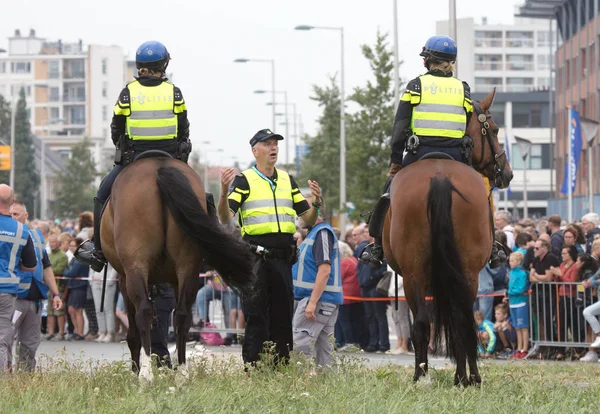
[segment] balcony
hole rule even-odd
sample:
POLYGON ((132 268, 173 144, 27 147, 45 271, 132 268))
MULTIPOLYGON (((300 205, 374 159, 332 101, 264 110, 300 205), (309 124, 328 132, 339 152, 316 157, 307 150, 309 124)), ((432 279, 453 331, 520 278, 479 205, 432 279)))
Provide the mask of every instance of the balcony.
POLYGON ((497 93, 498 92, 504 92, 504 88, 502 84, 488 84, 476 83, 473 88, 472 92, 477 92, 488 93, 495 89, 497 93))
POLYGON ((534 40, 531 38, 508 38, 507 41, 507 47, 512 48, 533 48, 534 46, 534 40))
POLYGON ((536 88, 533 84, 526 85, 520 84, 508 84, 505 88, 506 93, 507 92, 529 92, 536 88))
POLYGON ((533 62, 507 62, 507 70, 516 71, 534 71, 535 67, 533 62))
POLYGON ((64 80, 67 81, 73 80, 80 81, 85 78, 85 72, 83 71, 78 71, 74 72, 65 72, 63 75, 64 80))
POLYGON ((86 99, 85 96, 69 96, 65 95, 64 97, 63 95, 63 102, 68 103, 85 103, 86 99))
POLYGON ((501 48, 503 45, 503 40, 498 38, 476 38, 475 41, 475 47, 482 47, 501 48))
POLYGON ((480 61, 475 63, 475 70, 488 71, 499 71, 503 70, 503 63, 498 61, 480 61))

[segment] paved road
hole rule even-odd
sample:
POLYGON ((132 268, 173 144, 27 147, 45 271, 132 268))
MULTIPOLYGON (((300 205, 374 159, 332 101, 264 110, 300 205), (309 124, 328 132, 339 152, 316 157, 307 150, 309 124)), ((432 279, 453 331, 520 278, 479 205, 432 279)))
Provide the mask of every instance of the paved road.
MULTIPOLYGON (((38 353, 39 359, 44 360, 43 356, 72 362, 93 360, 95 362, 100 362, 104 361, 111 362, 128 360, 130 356, 126 343, 98 343, 86 341, 71 342, 67 341, 56 342, 48 341, 42 341, 38 353)), ((355 356, 366 359, 365 363, 369 366, 376 366, 392 364, 412 367, 414 363, 414 355, 410 354, 406 355, 369 354, 365 353, 348 353, 347 355, 355 356)), ((241 359, 241 347, 236 345, 228 347, 205 347, 209 355, 211 354, 227 356, 231 355, 235 355, 241 359)), ((446 359, 434 357, 429 359, 430 364, 434 367, 441 367, 450 362, 446 359)), ((188 356, 194 352, 194 345, 189 343, 187 351, 188 356)), ((170 345, 174 350, 174 344, 170 345)))

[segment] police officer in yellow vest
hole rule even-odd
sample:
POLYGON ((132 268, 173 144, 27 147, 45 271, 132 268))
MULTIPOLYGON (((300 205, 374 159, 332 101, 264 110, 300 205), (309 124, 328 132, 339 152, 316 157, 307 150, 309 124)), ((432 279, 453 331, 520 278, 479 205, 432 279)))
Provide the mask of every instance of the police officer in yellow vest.
POLYGON ((237 213, 243 237, 257 255, 262 256, 257 272, 259 280, 256 288, 257 292, 255 299, 243 302, 243 309, 247 320, 242 355, 244 362, 253 364, 258 361, 266 341, 274 342, 276 349, 276 362, 285 363, 289 360, 289 353, 293 346, 292 323, 294 302, 292 276, 292 265, 297 261, 297 249, 293 237, 296 231, 295 216, 300 216, 310 226, 314 225, 321 202, 321 191, 317 182, 308 181, 312 196, 312 206, 306 201, 293 177, 286 172, 275 168, 278 155, 278 140, 284 140, 282 136, 267 129, 256 132, 250 142, 256 165, 236 176, 233 169, 222 170, 221 185, 221 195, 218 205, 218 214, 222 223, 229 224, 237 213))
POLYGON ((138 70, 138 77, 123 89, 115 106, 111 129, 112 140, 117 147, 114 169, 103 179, 94 202, 94 247, 88 242, 83 243, 74 255, 76 259, 91 266, 94 271, 99 272, 103 269, 106 261, 102 253, 100 243, 100 219, 103 206, 110 195, 112 185, 120 171, 133 161, 135 156, 147 150, 162 150, 181 160, 186 162, 191 151, 191 144, 189 140, 189 125, 186 106, 180 89, 167 81, 165 72, 170 60, 170 56, 165 46, 158 41, 149 41, 142 44, 136 51, 136 66, 138 70))
MULTIPOLYGON (((400 101, 393 126, 391 164, 389 173, 390 179, 386 185, 385 193, 376 205, 369 223, 369 231, 375 242, 370 252, 365 251, 361 256, 360 261, 379 267, 383 259, 383 251, 381 238, 385 216, 389 206, 389 186, 394 175, 402 168, 432 152, 444 152, 457 161, 470 164, 472 139, 466 135, 466 128, 473 111, 469 85, 452 76, 457 53, 456 41, 447 36, 434 36, 427 40, 420 54, 423 58, 428 72, 410 81, 400 101)), ((507 259, 503 253, 499 257, 497 247, 494 246, 489 264, 495 268, 507 259)))

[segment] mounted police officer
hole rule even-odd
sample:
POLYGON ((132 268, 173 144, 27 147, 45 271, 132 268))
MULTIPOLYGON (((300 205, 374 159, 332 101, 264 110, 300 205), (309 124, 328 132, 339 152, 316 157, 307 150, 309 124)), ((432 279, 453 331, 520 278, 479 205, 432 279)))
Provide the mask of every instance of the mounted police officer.
MULTIPOLYGON (((433 152, 443 152, 457 161, 470 164, 473 141, 465 132, 473 111, 469 85, 452 76, 457 54, 456 42, 448 36, 434 36, 428 39, 420 54, 423 58, 428 72, 410 81, 400 100, 393 129, 391 163, 389 174, 390 178, 385 186, 385 193, 376 204, 369 223, 369 232, 375 240, 372 250, 363 252, 360 261, 376 266, 381 266, 383 259, 382 234, 384 221, 389 205, 389 190, 392 179, 400 169, 420 159, 427 154, 433 152)), ((490 262, 491 267, 496 267, 506 260, 505 254, 494 245, 490 262)))
POLYGON ((142 44, 136 51, 136 66, 138 70, 138 77, 123 89, 114 108, 111 130, 112 139, 117 148, 114 169, 103 179, 94 202, 94 243, 84 242, 76 252, 75 257, 80 261, 91 266, 94 271, 101 272, 106 262, 101 250, 100 229, 100 220, 103 207, 110 195, 112 185, 120 171, 133 161, 135 156, 147 150, 161 150, 186 163, 191 149, 191 143, 189 139, 189 125, 186 106, 180 89, 167 81, 165 73, 170 60, 170 56, 165 46, 158 41, 149 41, 142 44))
POLYGON ((239 214, 239 222, 243 237, 247 241, 254 252, 262 257, 257 271, 258 279, 255 298, 251 301, 243 300, 243 310, 247 319, 242 354, 244 363, 256 363, 259 359, 266 341, 272 341, 276 348, 276 362, 286 363, 293 345, 292 324, 294 298, 292 280, 292 265, 297 261, 297 248, 293 238, 296 231, 295 216, 300 216, 306 224, 312 226, 316 221, 321 203, 321 191, 317 182, 308 181, 312 196, 312 208, 300 191, 294 178, 284 171, 276 168, 278 153, 278 142, 284 137, 265 128, 256 133, 249 142, 257 164, 236 176, 233 169, 223 170, 221 180, 221 195, 218 205, 219 218, 223 224, 230 224, 235 214, 239 214))

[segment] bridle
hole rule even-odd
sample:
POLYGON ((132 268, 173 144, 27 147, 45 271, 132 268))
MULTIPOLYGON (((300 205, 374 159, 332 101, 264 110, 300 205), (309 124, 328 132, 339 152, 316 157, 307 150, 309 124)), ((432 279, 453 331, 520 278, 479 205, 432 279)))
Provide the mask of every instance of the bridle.
POLYGON ((495 187, 500 187, 501 183, 501 177, 507 164, 506 151, 504 149, 497 153, 496 152, 492 136, 489 129, 490 125, 488 121, 492 116, 484 113, 478 102, 473 101, 472 104, 480 124, 481 132, 481 139, 482 143, 481 148, 480 164, 476 166, 479 171, 484 171, 488 168, 493 165, 493 177, 490 181, 490 191, 495 187), (490 160, 481 167, 481 163, 483 163, 486 138, 492 154, 492 159, 490 160), (499 161, 504 156, 504 162, 499 161))

